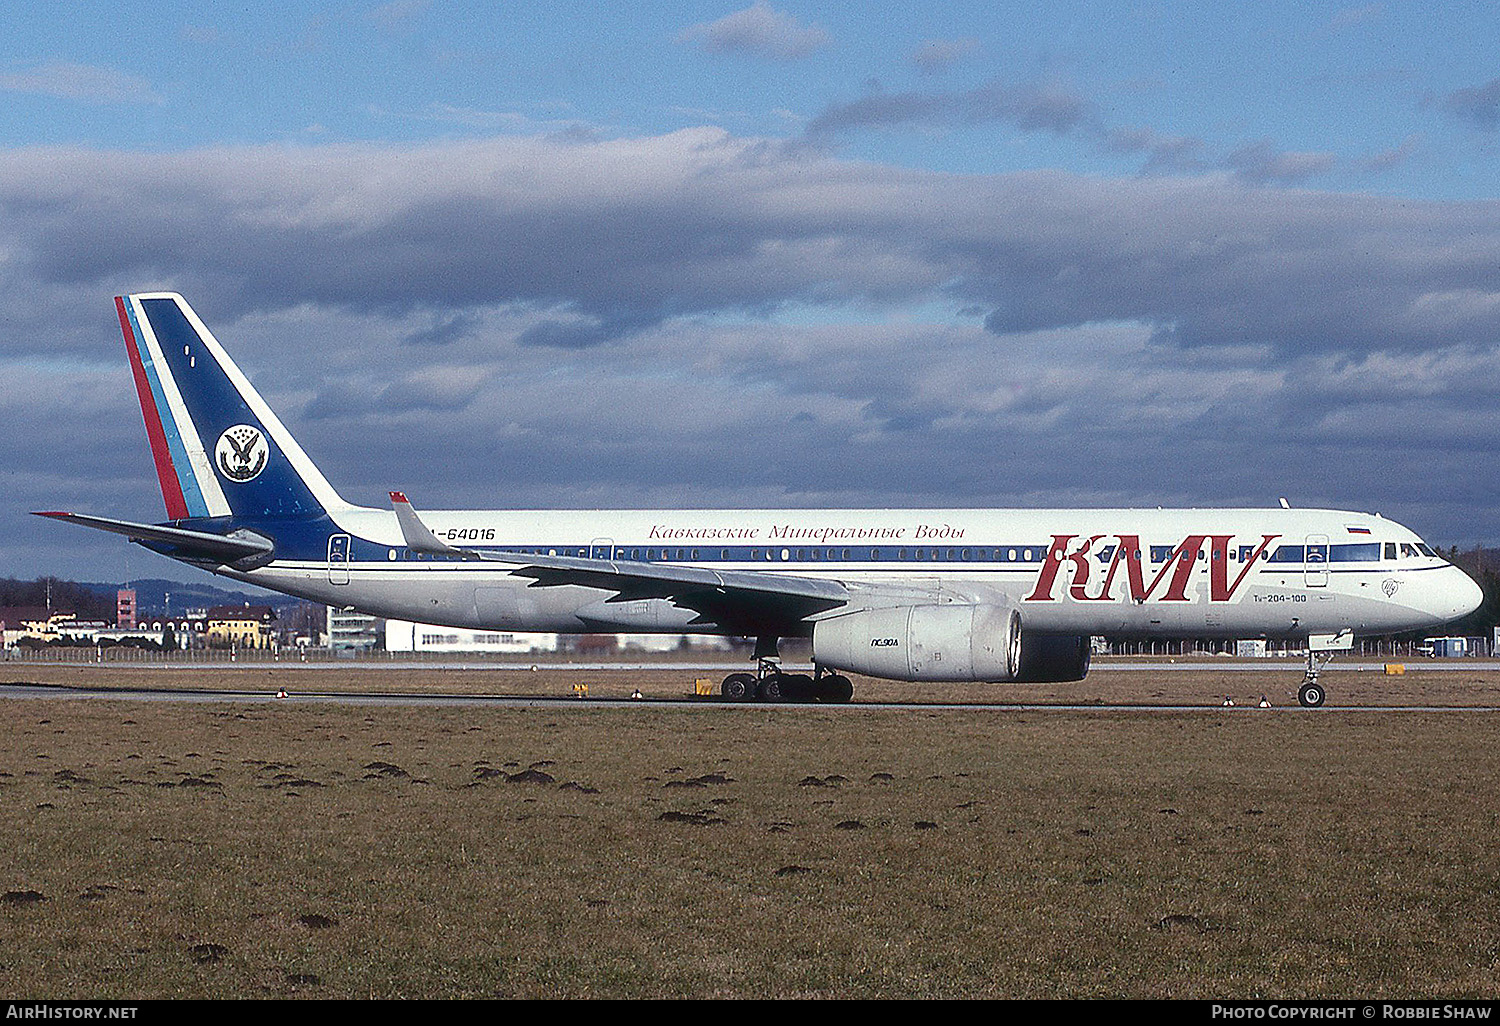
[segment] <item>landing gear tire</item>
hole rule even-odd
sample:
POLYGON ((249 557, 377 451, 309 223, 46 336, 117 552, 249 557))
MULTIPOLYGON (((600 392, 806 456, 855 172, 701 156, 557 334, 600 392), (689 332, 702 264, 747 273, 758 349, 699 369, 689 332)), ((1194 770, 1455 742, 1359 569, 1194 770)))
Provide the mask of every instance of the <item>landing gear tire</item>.
POLYGON ((818 690, 818 700, 826 704, 846 704, 852 699, 853 691, 852 682, 840 673, 819 678, 816 683, 818 690))
POLYGON ((784 693, 789 701, 801 703, 811 703, 818 700, 819 688, 813 677, 805 674, 790 674, 784 676, 784 693))
POLYGON ((1326 693, 1320 684, 1315 682, 1307 682, 1299 689, 1298 696, 1299 702, 1303 707, 1314 708, 1320 707, 1324 704, 1326 693))
POLYGON ((762 678, 759 684, 759 700, 769 703, 781 703, 789 700, 787 682, 786 678, 781 673, 775 673, 762 678))
POLYGON ((739 702, 752 701, 757 697, 757 683, 753 675, 746 673, 736 673, 728 676, 723 680, 721 687, 721 696, 727 700, 739 702))
POLYGON ((781 704, 790 703, 808 703, 816 700, 819 687, 809 675, 776 672, 763 677, 759 682, 759 699, 764 702, 781 704))

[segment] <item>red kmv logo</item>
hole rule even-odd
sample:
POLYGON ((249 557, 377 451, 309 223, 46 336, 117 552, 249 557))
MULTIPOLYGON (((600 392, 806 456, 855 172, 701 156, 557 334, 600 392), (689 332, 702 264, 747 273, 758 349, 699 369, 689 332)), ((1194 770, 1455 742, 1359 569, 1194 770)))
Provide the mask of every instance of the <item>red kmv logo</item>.
POLYGON ((1229 576, 1232 535, 1191 535, 1172 548, 1148 584, 1142 547, 1138 535, 1094 535, 1075 543, 1081 535, 1054 535, 1034 590, 1024 601, 1057 601, 1065 563, 1071 567, 1065 587, 1067 595, 1075 601, 1110 601, 1126 598, 1136 601, 1189 602, 1186 590, 1201 557, 1208 563, 1209 601, 1228 603, 1278 534, 1263 535, 1258 545, 1240 545, 1237 550, 1239 569, 1232 581, 1229 576), (1096 550, 1095 545, 1111 537, 1115 540, 1096 550), (1124 582, 1117 587, 1117 576, 1124 582))

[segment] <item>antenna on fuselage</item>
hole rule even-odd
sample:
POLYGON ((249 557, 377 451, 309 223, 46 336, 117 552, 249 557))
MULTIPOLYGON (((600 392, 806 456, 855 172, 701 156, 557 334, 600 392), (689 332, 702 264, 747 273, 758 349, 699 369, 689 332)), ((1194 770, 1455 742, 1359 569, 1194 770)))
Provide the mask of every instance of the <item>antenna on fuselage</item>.
POLYGON ((1289 509, 1291 508, 1288 501, 1285 497, 1280 497, 1279 501, 1281 508, 1285 509, 1289 509))

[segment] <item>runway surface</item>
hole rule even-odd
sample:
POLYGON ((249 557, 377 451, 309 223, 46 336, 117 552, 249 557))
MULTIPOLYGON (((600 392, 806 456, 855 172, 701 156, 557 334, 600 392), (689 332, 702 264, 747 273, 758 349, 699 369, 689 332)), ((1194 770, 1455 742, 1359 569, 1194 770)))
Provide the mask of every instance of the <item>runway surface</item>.
POLYGON ((694 711, 840 711, 1093 712, 1266 714, 1271 713, 1500 713, 1500 706, 1328 706, 1312 709, 1293 704, 1269 706, 1205 704, 1201 705, 1069 703, 1008 703, 854 702, 844 705, 785 703, 772 705, 758 702, 734 703, 711 698, 640 699, 634 700, 506 695, 470 695, 404 692, 380 693, 293 691, 284 699, 271 692, 198 689, 105 688, 0 683, 0 699, 96 699, 172 703, 345 704, 379 706, 533 708, 588 710, 642 709, 694 711))
MULTIPOLYGON (((132 661, 70 662, 40 660, 4 659, 0 666, 85 667, 103 666, 121 669, 159 669, 167 671, 243 671, 272 669, 305 671, 398 670, 535 671, 540 672, 609 672, 620 671, 730 673, 752 669, 752 663, 630 662, 574 663, 570 662, 517 663, 484 661, 359 660, 303 662, 290 659, 283 661, 207 662, 136 662, 132 661)), ((1158 671, 1299 672, 1306 663, 1301 658, 1258 661, 1109 662, 1095 661, 1089 673, 1158 671)), ((1500 661, 1403 660, 1394 658, 1383 662, 1340 662, 1337 658, 1323 668, 1322 672, 1380 672, 1387 663, 1401 663, 1411 670, 1427 672, 1500 671, 1500 661)), ((785 662, 780 666, 788 672, 813 672, 813 664, 785 662)))

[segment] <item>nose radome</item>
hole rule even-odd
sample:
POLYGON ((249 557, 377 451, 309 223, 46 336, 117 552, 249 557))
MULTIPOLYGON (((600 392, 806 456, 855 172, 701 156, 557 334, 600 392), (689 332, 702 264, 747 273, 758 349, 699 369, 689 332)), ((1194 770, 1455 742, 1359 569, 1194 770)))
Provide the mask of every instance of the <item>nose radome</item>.
POLYGON ((1455 573, 1463 580, 1453 582, 1454 602, 1454 609, 1453 618, 1457 619, 1472 612, 1482 604, 1484 597, 1482 589, 1468 574, 1458 568, 1454 568, 1455 573))

